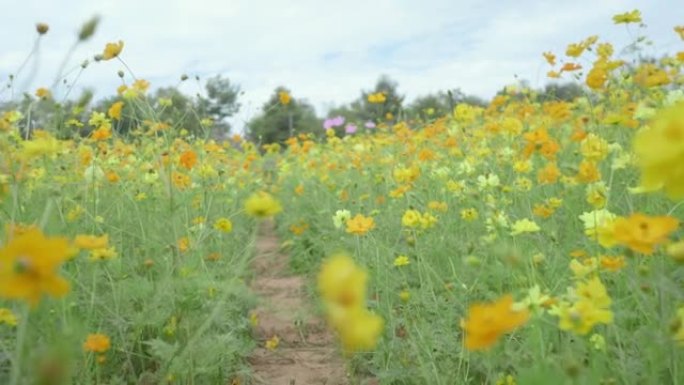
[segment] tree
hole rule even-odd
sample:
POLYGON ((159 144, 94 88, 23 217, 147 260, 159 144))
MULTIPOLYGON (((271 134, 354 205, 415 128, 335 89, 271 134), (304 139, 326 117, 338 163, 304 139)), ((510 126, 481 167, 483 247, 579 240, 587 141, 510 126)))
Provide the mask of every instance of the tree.
POLYGON ((423 120, 428 120, 447 115, 453 108, 447 93, 441 91, 436 94, 430 94, 416 98, 409 106, 407 109, 407 115, 411 117, 417 117, 423 120))
MULTIPOLYGON (((398 93, 398 83, 390 78, 386 75, 381 75, 377 81, 373 89, 369 91, 362 90, 360 97, 346 105, 339 106, 330 110, 327 115, 329 117, 343 116, 346 122, 361 124, 369 121, 374 123, 384 121, 389 117, 397 117, 402 112, 403 106, 404 96, 398 93), (380 93, 384 94, 384 101, 380 103, 371 103, 369 100, 369 95, 380 93)), ((334 127, 338 135, 344 134, 344 127, 334 127)))
POLYGON ((373 90, 369 92, 363 90, 360 98, 352 104, 352 109, 357 111, 357 119, 364 121, 371 121, 375 122, 385 120, 388 113, 394 116, 398 116, 401 111, 405 96, 398 94, 398 83, 386 75, 381 75, 377 81, 373 90), (368 99, 369 95, 383 93, 386 100, 382 103, 371 103, 368 99))
POLYGON ((539 91, 539 99, 545 101, 554 100, 571 101, 586 94, 583 88, 579 83, 573 82, 568 82, 563 84, 551 83, 545 85, 544 89, 539 91))
POLYGON ((281 102, 280 97, 281 93, 286 91, 289 96, 289 91, 283 87, 277 87, 267 102, 263 105, 261 114, 258 115, 249 122, 246 127, 246 137, 259 144, 282 143, 290 137, 302 133, 321 132, 321 121, 316 117, 314 108, 305 101, 300 99, 290 98, 289 103, 285 104, 281 102))
POLYGON ((222 78, 220 74, 208 79, 205 86, 207 97, 199 95, 196 105, 196 109, 199 115, 203 117, 210 117, 214 122, 214 127, 218 134, 227 134, 231 128, 226 119, 232 116, 238 112, 240 108, 240 104, 238 102, 238 98, 241 93, 239 86, 231 83, 229 79, 222 78))

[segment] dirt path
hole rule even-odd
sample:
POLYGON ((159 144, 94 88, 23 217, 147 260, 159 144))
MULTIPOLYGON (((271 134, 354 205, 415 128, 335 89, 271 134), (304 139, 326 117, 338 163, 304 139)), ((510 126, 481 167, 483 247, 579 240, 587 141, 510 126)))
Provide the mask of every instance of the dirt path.
POLYGON ((335 341, 322 319, 315 317, 304 289, 304 277, 289 275, 288 257, 279 252, 279 244, 272 222, 263 222, 256 245, 256 253, 253 267, 257 275, 250 286, 260 297, 260 305, 255 309, 259 322, 255 332, 260 344, 249 359, 254 373, 254 384, 285 385, 306 385, 313 384, 340 385, 347 384, 343 362, 335 348, 335 341), (271 350, 264 346, 274 335, 279 338, 278 348, 271 350))

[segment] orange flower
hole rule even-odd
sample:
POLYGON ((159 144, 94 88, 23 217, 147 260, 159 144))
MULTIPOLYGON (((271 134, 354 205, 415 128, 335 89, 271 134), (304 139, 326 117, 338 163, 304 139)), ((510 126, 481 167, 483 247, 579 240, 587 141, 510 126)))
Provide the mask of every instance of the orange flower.
POLYGON ((190 241, 188 237, 181 237, 177 242, 177 247, 180 252, 182 253, 187 252, 190 246, 190 241))
POLYGON ((101 141, 105 140, 111 137, 112 136, 111 131, 112 130, 106 127, 101 127, 96 130, 92 132, 91 136, 94 140, 101 141))
POLYGON ((103 334, 89 334, 87 338, 83 345, 84 351, 89 352, 100 353, 104 353, 108 351, 111 346, 111 342, 109 337, 103 334))
POLYGON ((181 154, 180 159, 179 161, 181 166, 189 170, 192 169, 197 162, 197 156, 195 152, 191 150, 187 150, 181 154))
POLYGON ((346 221, 346 232, 357 235, 363 235, 374 228, 375 224, 372 217, 366 217, 358 213, 356 216, 346 221))
POLYGON ((542 169, 538 172, 537 179, 540 184, 552 184, 556 183, 558 179, 561 174, 558 168, 555 163, 550 162, 542 169))
POLYGON ((609 271, 614 272, 618 271, 625 266, 625 258, 622 256, 601 256, 600 261, 601 267, 609 271))
POLYGON ((513 297, 509 294, 492 303, 478 303, 470 306, 468 314, 468 318, 462 321, 461 326, 465 332, 465 347, 469 350, 481 350, 489 348, 497 341, 500 336, 513 330, 526 323, 529 317, 529 312, 526 310, 517 311, 513 310, 513 297))
POLYGON ((571 72, 576 71, 582 69, 582 66, 578 64, 574 63, 566 63, 562 66, 561 71, 562 72, 571 72))
POLYGON ((679 225, 679 221, 675 218, 667 216, 650 217, 640 213, 636 213, 626 218, 619 218, 614 222, 613 229, 615 239, 618 243, 628 247, 634 251, 649 255, 653 253, 656 246, 667 241, 668 236, 677 229, 679 225))

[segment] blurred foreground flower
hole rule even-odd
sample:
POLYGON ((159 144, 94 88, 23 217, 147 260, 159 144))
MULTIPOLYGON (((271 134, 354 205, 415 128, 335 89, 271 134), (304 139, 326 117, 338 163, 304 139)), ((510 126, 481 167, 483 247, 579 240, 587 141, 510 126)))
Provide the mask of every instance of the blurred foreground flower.
POLYGON ((282 207, 279 202, 268 193, 263 191, 261 192, 257 192, 251 195, 245 202, 245 210, 250 215, 259 218, 271 217, 282 211, 282 207))
POLYGON ((382 318, 366 308, 366 289, 367 273, 357 265, 351 257, 345 254, 337 254, 324 261, 318 276, 318 289, 324 300, 329 322, 337 332, 345 352, 350 353, 361 351, 368 351, 374 349, 376 345, 384 327, 384 322, 382 318))
POLYGON ((633 145, 638 161, 638 166, 641 171, 641 187, 646 191, 656 191, 662 189, 671 199, 679 199, 684 198, 684 103, 680 102, 658 113, 649 128, 642 130, 635 136, 633 145))
POLYGON ((478 303, 470 306, 467 318, 460 323, 465 332, 465 348, 472 351, 486 349, 490 347, 497 341, 500 336, 513 330, 526 323, 529 317, 529 313, 526 309, 518 310, 514 310, 514 305, 512 295, 505 295, 498 300, 492 303, 478 303))
POLYGON ((54 297, 62 297, 69 292, 69 282, 58 274, 60 266, 74 254, 74 250, 67 238, 57 237, 46 237, 40 230, 33 228, 9 240, 0 251, 0 298, 26 301, 33 306, 37 305, 44 293, 54 297))

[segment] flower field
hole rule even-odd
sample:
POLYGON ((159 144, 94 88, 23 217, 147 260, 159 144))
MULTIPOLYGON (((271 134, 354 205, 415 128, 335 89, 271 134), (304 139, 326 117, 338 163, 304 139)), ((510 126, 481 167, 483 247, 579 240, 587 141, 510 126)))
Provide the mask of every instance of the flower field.
MULTIPOLYGON (((281 143, 254 143, 236 134, 224 140, 186 130, 183 121, 161 120, 165 105, 151 104, 146 96, 149 85, 144 79, 124 80, 116 102, 85 117, 63 110, 54 126, 27 129, 32 108, 53 98, 48 88, 39 88, 29 108, 0 112, 0 384, 257 384, 247 359, 256 347, 281 350, 277 337, 263 342, 253 334, 260 321, 253 311, 260 298, 250 289, 254 251, 262 223, 273 221, 291 272, 305 276, 309 298, 334 334, 349 384, 684 384, 684 123, 684 26, 672 31, 683 40, 675 53, 651 62, 618 60, 611 44, 595 36, 569 45, 563 54, 543 53, 551 78, 563 77, 583 85, 584 95, 573 100, 544 100, 526 87, 510 87, 481 106, 458 103, 448 115, 415 120, 383 113, 383 119, 337 133, 331 120, 317 133, 296 134, 281 143), (117 129, 124 118, 134 122, 135 129, 124 133, 117 129)), ((98 60, 120 60, 126 54, 123 41, 106 45, 98 60)), ((616 24, 638 24, 638 11, 615 16, 616 24)), ((385 101, 382 93, 369 95, 369 102, 382 111, 385 101)), ((292 96, 282 92, 273 108, 286 108, 292 96)), ((212 123, 197 115, 204 128, 212 123)))

